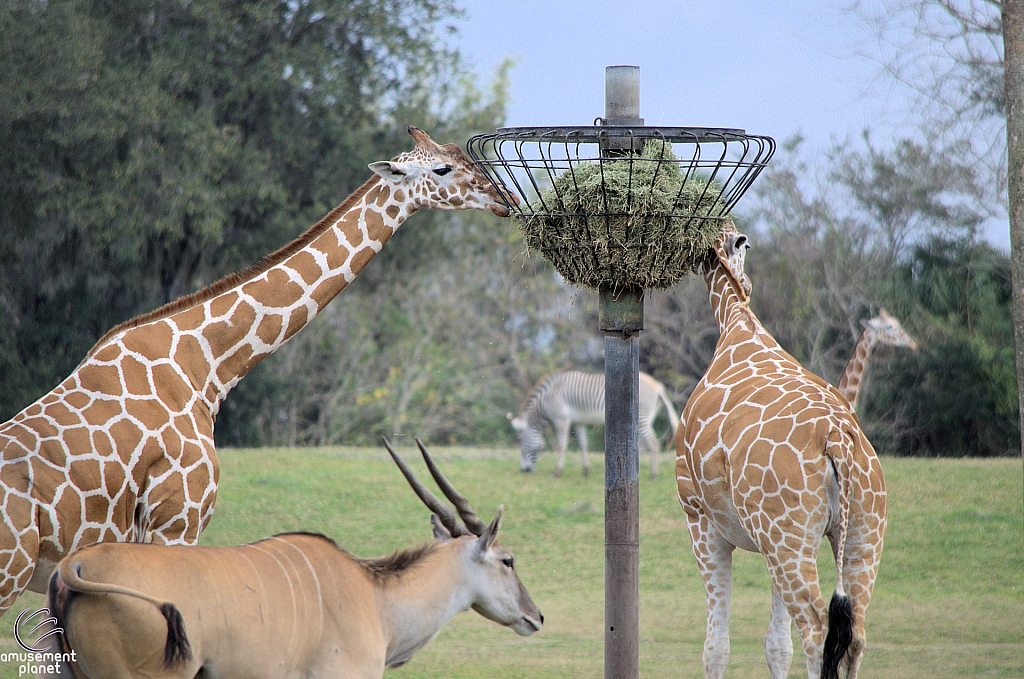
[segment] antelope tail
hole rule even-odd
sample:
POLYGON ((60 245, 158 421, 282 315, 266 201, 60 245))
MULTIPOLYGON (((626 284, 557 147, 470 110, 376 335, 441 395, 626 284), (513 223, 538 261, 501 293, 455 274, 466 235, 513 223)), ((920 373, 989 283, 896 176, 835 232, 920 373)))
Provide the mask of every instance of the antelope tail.
POLYGON ((80 563, 70 560, 64 560, 51 583, 51 592, 60 590, 58 579, 71 591, 66 595, 56 597, 59 613, 54 616, 63 621, 70 592, 88 594, 120 594, 137 598, 149 602, 158 608, 165 619, 167 626, 167 635, 164 651, 164 668, 174 668, 192 659, 191 646, 186 634, 183 618, 178 608, 171 602, 162 600, 128 588, 113 584, 88 581, 81 578, 79 572, 81 567, 80 563))
POLYGON ((853 612, 851 599, 845 592, 843 584, 843 574, 844 552, 849 523, 852 483, 851 479, 852 453, 851 447, 855 444, 845 432, 839 432, 841 442, 829 441, 826 448, 839 448, 832 453, 826 452, 835 472, 839 489, 839 505, 840 509, 839 528, 836 551, 837 584, 829 604, 828 615, 828 630, 824 641, 821 679, 839 679, 839 667, 853 640, 853 612))

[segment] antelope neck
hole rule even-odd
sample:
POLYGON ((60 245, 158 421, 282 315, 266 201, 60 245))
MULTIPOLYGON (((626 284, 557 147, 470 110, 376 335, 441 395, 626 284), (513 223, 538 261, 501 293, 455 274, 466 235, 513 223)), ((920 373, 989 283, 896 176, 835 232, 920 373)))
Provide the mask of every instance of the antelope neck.
POLYGON ((471 538, 460 538, 441 546, 407 571, 382 584, 378 592, 387 647, 385 666, 396 666, 408 661, 416 651, 429 642, 453 616, 470 608, 473 602, 472 581, 468 578, 466 560, 472 557, 468 552, 475 540, 471 538))

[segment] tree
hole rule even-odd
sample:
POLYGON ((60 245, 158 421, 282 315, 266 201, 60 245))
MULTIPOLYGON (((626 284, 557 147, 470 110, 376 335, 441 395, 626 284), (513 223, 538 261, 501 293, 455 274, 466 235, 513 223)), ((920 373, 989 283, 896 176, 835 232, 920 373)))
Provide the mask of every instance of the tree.
POLYGON ((970 151, 977 172, 986 174, 991 214, 1001 216, 1006 194, 1005 98, 1003 83, 1004 62, 1002 32, 1001 0, 885 0, 879 9, 856 2, 857 11, 877 32, 884 68, 892 76, 918 93, 918 125, 924 137, 970 151))
MULTIPOLYGON (((1006 64, 1005 87, 1007 122, 1009 207, 1011 246, 1011 262, 1013 289, 1013 310, 1017 383, 1019 403, 1024 405, 1024 6, 1015 0, 1008 0, 1004 6, 1003 23, 1006 48, 1006 64)), ((1019 415, 1020 430, 1024 433, 1024 410, 1019 415)))
POLYGON ((753 237, 747 267, 754 284, 751 305, 770 332, 807 367, 835 384, 860 332, 859 321, 875 314, 881 305, 897 316, 921 345, 919 351, 882 354, 859 414, 872 440, 882 451, 894 454, 964 455, 1006 455, 1018 443, 1019 431, 1015 416, 1017 401, 1009 359, 1012 354, 1008 258, 979 239, 976 227, 983 215, 971 202, 977 193, 972 167, 944 148, 931 148, 904 139, 886 152, 865 141, 860 147, 845 143, 832 150, 829 164, 817 177, 807 168, 798 142, 786 144, 757 185, 747 228, 753 237))
POLYGON ((112 325, 196 289, 278 247, 316 221, 365 179, 367 162, 390 157, 406 147, 405 125, 461 116, 485 118, 504 104, 466 99, 465 69, 444 38, 457 11, 450 0, 245 2, 237 0, 197 3, 180 0, 130 0, 114 3, 13 0, 0 8, 0 233, 0 419, 10 417, 69 373, 96 339, 112 325))

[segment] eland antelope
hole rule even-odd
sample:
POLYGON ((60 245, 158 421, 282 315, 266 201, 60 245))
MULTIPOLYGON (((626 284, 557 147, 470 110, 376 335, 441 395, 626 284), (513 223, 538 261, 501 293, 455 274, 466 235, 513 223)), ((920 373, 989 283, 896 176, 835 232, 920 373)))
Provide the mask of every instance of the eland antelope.
MULTIPOLYGON (((563 470, 570 426, 575 423, 575 430, 581 453, 584 477, 589 474, 585 424, 603 425, 605 420, 605 400, 604 375, 574 371, 563 371, 545 378, 532 390, 519 416, 509 413, 507 417, 519 436, 521 455, 521 472, 534 472, 537 457, 545 444, 543 432, 546 422, 550 421, 555 431, 558 457, 553 476, 559 477, 563 470)), ((649 450, 651 461, 651 479, 657 475, 659 445, 653 427, 660 403, 664 404, 673 436, 680 421, 662 383, 642 371, 639 375, 639 405, 638 432, 641 445, 649 450)))
POLYGON ((432 512, 434 542, 378 559, 363 560, 346 552, 325 536, 307 533, 286 533, 238 547, 161 546, 148 544, 99 543, 78 550, 61 561, 50 582, 48 606, 64 632, 61 652, 74 651, 78 669, 90 679, 130 677, 209 677, 247 679, 301 677, 381 678, 384 668, 403 665, 456 614, 469 608, 525 637, 541 629, 543 617, 515 572, 512 553, 497 541, 503 508, 489 525, 482 521, 440 472, 422 444, 416 441, 432 475, 459 515, 424 486, 385 440, 386 447, 414 490, 432 512))

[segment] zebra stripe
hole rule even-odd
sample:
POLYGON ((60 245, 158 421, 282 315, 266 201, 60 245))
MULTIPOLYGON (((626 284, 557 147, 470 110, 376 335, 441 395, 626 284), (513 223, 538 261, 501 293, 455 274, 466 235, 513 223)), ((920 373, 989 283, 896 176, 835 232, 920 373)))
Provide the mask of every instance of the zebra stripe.
MULTIPOLYGON (((589 473, 585 425, 604 425, 605 403, 605 375, 575 371, 563 371, 549 376, 537 385, 528 397, 519 417, 508 416, 519 435, 521 456, 521 471, 534 472, 537 457, 545 444, 543 432, 546 423, 550 422, 555 429, 558 458, 554 475, 559 476, 563 470, 570 426, 575 424, 576 436, 580 446, 584 476, 589 473)), ((657 473, 658 442, 652 426, 661 404, 665 405, 673 432, 680 421, 661 383, 645 373, 640 373, 639 386, 639 435, 641 447, 646 447, 650 453, 652 479, 657 473)))

